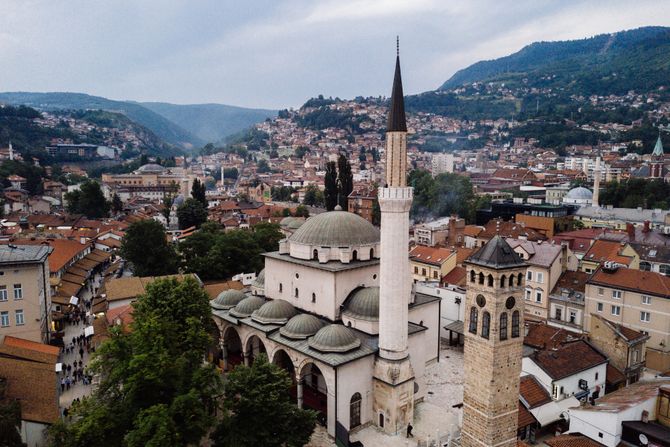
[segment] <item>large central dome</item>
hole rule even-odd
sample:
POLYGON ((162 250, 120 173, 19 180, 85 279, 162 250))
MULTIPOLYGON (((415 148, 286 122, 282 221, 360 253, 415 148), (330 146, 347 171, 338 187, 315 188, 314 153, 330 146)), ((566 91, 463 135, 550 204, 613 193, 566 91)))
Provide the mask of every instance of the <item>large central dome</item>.
POLYGON ((332 211, 317 215, 308 219, 289 239, 289 242, 313 246, 330 247, 376 244, 380 239, 379 230, 368 221, 356 214, 343 211, 332 211))

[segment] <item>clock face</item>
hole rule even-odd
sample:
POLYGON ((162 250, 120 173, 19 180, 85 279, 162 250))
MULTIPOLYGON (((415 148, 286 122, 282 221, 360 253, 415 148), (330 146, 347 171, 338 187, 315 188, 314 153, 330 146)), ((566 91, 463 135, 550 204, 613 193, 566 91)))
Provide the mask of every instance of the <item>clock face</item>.
POLYGON ((639 441, 642 443, 640 444, 647 445, 648 443, 648 439, 645 434, 640 434, 639 437, 639 441))
POLYGON ((479 307, 484 307, 486 304, 486 300, 484 296, 482 295, 478 295, 476 298, 476 303, 477 303, 479 307))
POLYGON ((516 301, 514 297, 511 297, 507 298, 505 305, 508 310, 512 309, 515 305, 516 301))

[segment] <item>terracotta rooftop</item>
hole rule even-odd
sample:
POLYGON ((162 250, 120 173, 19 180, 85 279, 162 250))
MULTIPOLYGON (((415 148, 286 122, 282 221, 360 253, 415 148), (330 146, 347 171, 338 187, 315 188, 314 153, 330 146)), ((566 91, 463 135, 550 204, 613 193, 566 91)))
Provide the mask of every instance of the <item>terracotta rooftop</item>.
POLYGON ((544 440, 544 443, 550 447, 603 447, 604 445, 593 440, 583 435, 575 433, 576 434, 565 434, 557 436, 544 440))
POLYGON ((209 282, 204 284, 204 288, 205 292, 209 295, 210 299, 215 299, 223 291, 231 289, 237 290, 241 290, 245 287, 241 282, 229 280, 225 281, 209 282))
POLYGON ((544 350, 538 351, 530 357, 535 363, 553 379, 556 380, 564 378, 593 367, 606 363, 608 359, 585 341, 579 339, 578 341, 567 343, 551 350, 544 350))
POLYGON ((437 266, 441 266, 447 259, 454 255, 453 251, 445 248, 421 246, 422 245, 417 245, 409 252, 410 259, 413 261, 437 266))
POLYGON ((667 298, 670 297, 670 278, 664 275, 659 273, 621 268, 614 270, 605 270, 601 268, 595 272, 587 283, 613 288, 618 288, 667 298))
POLYGON ((612 241, 602 240, 596 240, 584 255, 583 260, 584 261, 600 262, 611 261, 627 265, 632 261, 632 257, 621 255, 620 253, 623 247, 621 243, 612 241))
POLYGON ((625 382, 626 378, 624 374, 618 369, 612 365, 608 363, 606 371, 606 381, 607 385, 616 385, 625 382))
POLYGON ((74 258, 90 246, 87 244, 81 244, 79 241, 63 239, 22 239, 11 242, 17 245, 48 245, 54 249, 48 258, 50 272, 55 273, 59 271, 74 258))
POLYGON ((586 283, 590 275, 581 271, 565 271, 560 276, 551 294, 560 294, 561 289, 565 289, 583 293, 585 292, 586 283))
MULTIPOLYGON (((60 353, 60 348, 50 345, 32 341, 7 335, 6 335, 2 343, 7 346, 11 346, 25 349, 49 355, 53 357, 53 360, 57 360, 60 353)), ((44 358, 46 361, 47 359, 45 356, 44 358)))
POLYGON ((520 378, 520 396, 530 409, 543 405, 551 401, 551 397, 545 389, 537 380, 533 375, 527 375, 520 378))
POLYGON ((638 405, 657 396, 661 387, 670 387, 670 380, 664 380, 662 381, 640 381, 605 395, 596 400, 595 405, 588 405, 584 407, 580 407, 580 410, 589 411, 599 411, 617 413, 638 405))
POLYGON ((180 280, 188 276, 192 276, 199 280, 196 275, 192 274, 180 275, 171 275, 152 277, 130 277, 113 279, 105 284, 105 290, 104 292, 108 301, 116 301, 120 300, 133 299, 144 293, 147 285, 159 279, 176 278, 180 280))
POLYGON ((569 340, 581 338, 581 334, 568 331, 564 329, 550 326, 545 323, 541 323, 537 324, 530 324, 528 327, 528 333, 524 338, 524 344, 537 349, 549 349, 557 347, 569 340))
POLYGON ((464 267, 456 266, 447 274, 442 277, 441 282, 443 284, 449 284, 459 286, 465 286, 466 284, 467 271, 464 267))
POLYGON ((526 408, 520 401, 518 404, 518 427, 521 428, 537 423, 537 421, 535 418, 526 408))

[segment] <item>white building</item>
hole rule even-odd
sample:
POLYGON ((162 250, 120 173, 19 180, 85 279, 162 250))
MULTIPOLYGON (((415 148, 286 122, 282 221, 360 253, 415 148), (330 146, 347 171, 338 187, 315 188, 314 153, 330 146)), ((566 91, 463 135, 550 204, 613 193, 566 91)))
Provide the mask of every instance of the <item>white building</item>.
POLYGON ((431 160, 431 172, 433 176, 435 176, 444 173, 454 173, 454 157, 453 153, 438 153, 432 155, 431 160))

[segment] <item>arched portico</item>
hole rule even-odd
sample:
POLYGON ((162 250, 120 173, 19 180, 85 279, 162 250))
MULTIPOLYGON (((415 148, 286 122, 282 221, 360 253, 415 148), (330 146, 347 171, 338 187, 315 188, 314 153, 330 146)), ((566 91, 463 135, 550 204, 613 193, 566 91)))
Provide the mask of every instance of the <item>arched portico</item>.
POLYGON ((263 354, 267 355, 267 351, 265 345, 261 339, 257 335, 254 334, 250 335, 245 344, 246 349, 244 351, 244 361, 245 365, 250 366, 258 355, 263 354))
POLYGON ((320 368, 314 362, 305 362, 300 369, 299 383, 302 381, 303 407, 312 409, 318 413, 317 420, 323 425, 328 427, 330 424, 328 411, 330 396, 327 382, 320 368))
POLYGON ((229 326, 224 329, 222 339, 223 369, 225 371, 230 371, 236 366, 243 363, 244 359, 242 346, 242 342, 237 329, 232 326, 229 326))
POLYGON ((302 401, 302 385, 296 375, 294 364, 290 357, 284 349, 277 349, 273 355, 272 362, 283 369, 287 372, 292 381, 292 385, 290 391, 291 400, 296 403, 301 407, 302 401))

